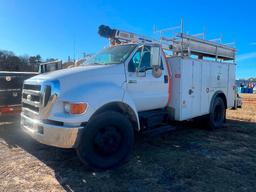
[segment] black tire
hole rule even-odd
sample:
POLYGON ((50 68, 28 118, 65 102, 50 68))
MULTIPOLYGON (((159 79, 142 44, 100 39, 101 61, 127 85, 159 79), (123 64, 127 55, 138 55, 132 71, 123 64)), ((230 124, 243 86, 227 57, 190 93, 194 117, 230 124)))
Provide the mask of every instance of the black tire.
POLYGON ((131 152, 133 147, 134 139, 134 133, 133 128, 128 118, 121 114, 117 112, 113 111, 107 111, 94 116, 88 123, 84 129, 80 142, 76 150, 79 157, 82 162, 87 163, 92 167, 98 169, 107 169, 115 167, 123 163, 127 159, 131 152))
POLYGON ((216 97, 212 106, 211 109, 210 113, 208 117, 208 124, 210 129, 213 130, 222 127, 224 122, 225 122, 226 114, 226 110, 224 102, 222 98, 218 97, 216 97))

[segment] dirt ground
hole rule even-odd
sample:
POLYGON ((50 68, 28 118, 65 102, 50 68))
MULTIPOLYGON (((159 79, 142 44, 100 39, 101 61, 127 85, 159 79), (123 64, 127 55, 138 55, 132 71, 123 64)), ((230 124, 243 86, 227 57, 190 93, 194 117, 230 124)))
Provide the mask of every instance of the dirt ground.
POLYGON ((11 122, 7 121, 0 122, 0 191, 118 191, 133 191, 137 192, 156 191, 176 191, 180 192, 201 191, 255 191, 256 185, 256 98, 247 95, 243 95, 244 103, 243 108, 236 111, 229 110, 227 113, 228 120, 223 128, 215 131, 207 131, 205 127, 200 126, 190 122, 182 123, 177 130, 157 137, 138 137, 134 147, 134 151, 128 163, 118 168, 104 172, 94 172, 87 165, 83 165, 78 159, 74 150, 65 150, 40 144, 33 140, 22 132, 19 127, 19 123, 17 119, 11 122))
POLYGON ((229 110, 227 113, 227 114, 230 119, 236 119, 244 121, 252 122, 256 122, 256 94, 240 94, 243 100, 243 104, 242 109, 236 110, 229 110))

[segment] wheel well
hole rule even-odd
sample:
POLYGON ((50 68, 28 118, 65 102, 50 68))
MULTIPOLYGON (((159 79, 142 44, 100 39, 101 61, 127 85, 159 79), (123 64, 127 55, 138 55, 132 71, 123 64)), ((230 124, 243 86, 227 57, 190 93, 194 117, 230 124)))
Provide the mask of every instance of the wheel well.
POLYGON ((124 103, 120 102, 112 102, 107 104, 106 104, 102 106, 102 107, 97 110, 96 111, 93 115, 93 116, 108 110, 115 111, 120 113, 126 116, 130 121, 131 122, 134 129, 134 130, 139 131, 139 129, 136 115, 133 109, 128 105, 124 103))
MULTIPOLYGON (((215 99, 215 98, 219 97, 223 100, 226 110, 227 108, 227 101, 226 97, 224 93, 219 91, 220 92, 216 92, 212 98, 211 105, 210 107, 212 107, 213 103, 215 99)), ((211 111, 211 108, 210 109, 211 111)))
POLYGON ((224 102, 225 107, 227 110, 227 101, 226 97, 224 93, 220 93, 216 96, 221 98, 222 98, 222 99, 224 102))

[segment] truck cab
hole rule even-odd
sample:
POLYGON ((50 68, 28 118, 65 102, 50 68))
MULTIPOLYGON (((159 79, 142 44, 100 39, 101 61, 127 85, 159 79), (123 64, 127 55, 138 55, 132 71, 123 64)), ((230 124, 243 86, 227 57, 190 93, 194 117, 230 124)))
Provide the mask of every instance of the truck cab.
MULTIPOLYGON (((234 64, 204 61, 199 61, 186 56, 177 54, 171 57, 166 57, 162 44, 158 42, 145 39, 136 41, 120 42, 120 31, 114 30, 110 34, 115 36, 109 47, 104 49, 89 59, 79 67, 60 70, 36 76, 25 81, 23 91, 23 106, 21 116, 22 129, 39 142, 49 145, 65 148, 75 148, 81 160, 96 168, 105 169, 119 165, 126 160, 133 148, 134 136, 135 132, 159 129, 163 127, 170 127, 171 120, 181 121, 205 115, 209 123, 209 127, 213 129, 221 127, 225 119, 225 110, 235 103, 232 92, 234 77, 234 64), (207 80, 212 80, 213 84, 207 84, 207 80)), ((130 34, 134 40, 135 35, 130 34)))

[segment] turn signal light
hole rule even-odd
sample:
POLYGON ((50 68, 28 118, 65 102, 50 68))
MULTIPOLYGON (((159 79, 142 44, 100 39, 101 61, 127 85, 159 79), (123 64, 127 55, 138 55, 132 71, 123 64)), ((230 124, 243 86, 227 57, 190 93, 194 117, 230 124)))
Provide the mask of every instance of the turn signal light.
POLYGON ((87 104, 85 103, 64 103, 64 108, 65 112, 72 114, 81 114, 85 112, 87 108, 87 104))

